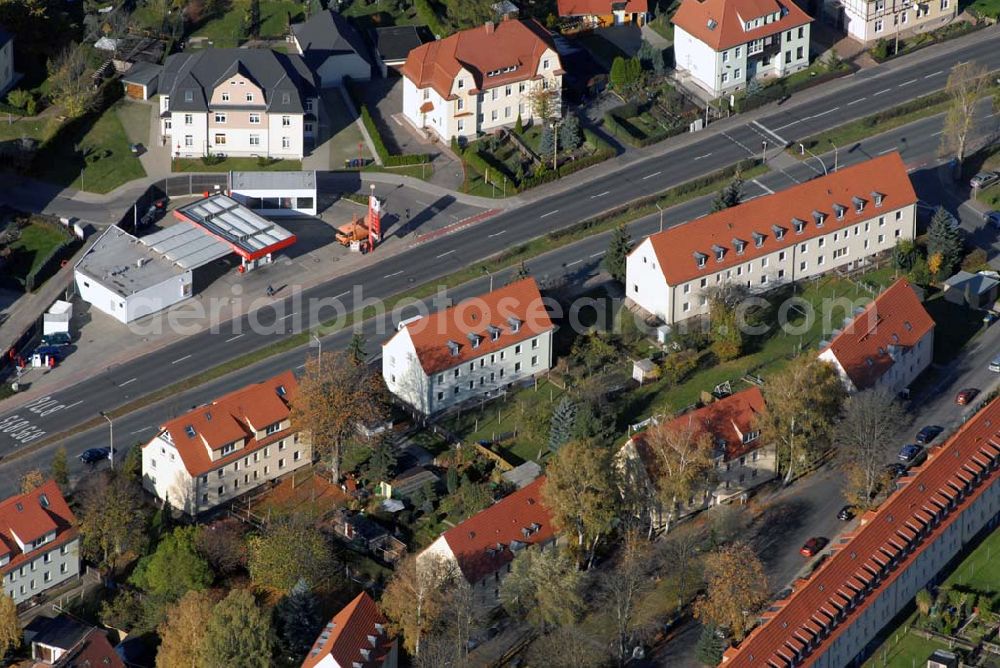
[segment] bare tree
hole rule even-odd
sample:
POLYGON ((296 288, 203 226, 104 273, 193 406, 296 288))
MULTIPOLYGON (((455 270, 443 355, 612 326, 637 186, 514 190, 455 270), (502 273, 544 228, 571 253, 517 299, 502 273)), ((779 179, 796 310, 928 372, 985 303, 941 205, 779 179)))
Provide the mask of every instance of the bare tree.
POLYGON ((848 475, 848 488, 845 492, 851 502, 865 509, 872 507, 874 500, 882 481, 887 446, 904 425, 905 415, 903 408, 889 391, 882 389, 874 389, 861 392, 847 398, 844 404, 843 416, 837 429, 837 439, 841 464, 848 475))
POLYGON ((652 472, 656 477, 655 483, 658 487, 661 499, 668 510, 668 524, 681 503, 685 502, 698 491, 712 485, 714 477, 713 452, 712 438, 700 422, 690 420, 681 426, 671 423, 662 423, 651 428, 644 435, 644 440, 653 460, 656 470, 652 472))
POLYGON ((651 547, 637 532, 631 531, 625 535, 620 555, 613 569, 602 576, 606 605, 615 621, 616 629, 616 646, 619 662, 624 664, 630 653, 635 634, 635 616, 641 595, 651 587, 652 582, 648 575, 651 547))
POLYGON ((54 104, 60 107, 67 117, 73 118, 83 115, 91 108, 94 98, 85 53, 79 45, 72 43, 48 62, 49 80, 51 84, 49 96, 54 104))
POLYGON ((987 68, 972 61, 959 62, 951 69, 946 86, 946 91, 950 99, 950 107, 946 115, 942 140, 942 151, 953 154, 960 164, 965 160, 969 136, 973 127, 977 102, 984 94, 989 82, 987 68))

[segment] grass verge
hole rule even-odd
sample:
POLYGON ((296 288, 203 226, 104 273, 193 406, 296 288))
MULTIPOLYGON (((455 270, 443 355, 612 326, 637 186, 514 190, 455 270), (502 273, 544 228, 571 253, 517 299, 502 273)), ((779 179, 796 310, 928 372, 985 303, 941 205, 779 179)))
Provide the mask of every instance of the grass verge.
POLYGON ((261 161, 257 158, 249 157, 229 157, 217 162, 211 160, 207 162, 200 158, 176 158, 172 160, 172 171, 175 173, 192 172, 196 173, 203 172, 256 171, 299 171, 303 168, 301 160, 275 159, 261 161))
MULTIPOLYGON (((713 193, 730 180, 740 165, 734 165, 672 188, 659 195, 648 196, 576 224, 536 238, 478 262, 473 262, 467 267, 386 299, 383 308, 389 313, 402 302, 429 298, 442 286, 452 288, 483 276, 484 270, 492 273, 513 267, 525 260, 560 248, 590 236, 610 231, 621 223, 631 221, 653 213, 658 202, 664 208, 713 193)), ((162 400, 202 385, 271 357, 307 344, 314 333, 310 332, 302 332, 233 359, 143 396, 107 412, 110 417, 117 418, 162 400)), ((70 431, 55 434, 22 448, 6 457, 9 461, 73 434, 90 429, 104 422, 103 418, 98 417, 75 427, 70 431)), ((340 322, 338 327, 323 326, 323 336, 345 329, 376 315, 373 307, 350 312, 340 322)), ((753 178, 768 171, 768 166, 745 166, 740 172, 744 179, 753 178)))

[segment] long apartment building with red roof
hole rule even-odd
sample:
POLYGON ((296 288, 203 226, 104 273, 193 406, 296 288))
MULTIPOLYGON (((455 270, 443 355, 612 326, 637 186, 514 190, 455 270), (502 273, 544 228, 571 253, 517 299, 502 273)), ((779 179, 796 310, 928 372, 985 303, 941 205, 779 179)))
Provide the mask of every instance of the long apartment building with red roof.
POLYGON ((19 604, 80 574, 79 536, 75 516, 68 506, 57 484, 50 480, 32 491, 10 497, 0 502, 0 578, 4 592, 19 604))
POLYGON ((714 96, 728 95, 747 87, 750 81, 783 76, 808 68, 810 52, 810 24, 812 20, 793 0, 684 0, 672 18, 676 68, 681 76, 714 96))
POLYGON ((555 544, 556 536, 550 513, 543 503, 542 490, 546 480, 543 476, 463 522, 449 529, 417 556, 417 568, 432 575, 451 574, 470 587, 476 606, 483 611, 499 606, 500 585, 511 570, 511 564, 517 554, 524 549, 545 549, 555 544))
POLYGON ((723 284, 741 284, 753 292, 764 292, 785 283, 816 277, 829 271, 864 266, 875 256, 888 251, 900 240, 915 237, 917 197, 900 154, 893 152, 812 180, 670 228, 646 238, 628 255, 626 271, 627 298, 668 325, 708 314, 710 291, 723 284))
POLYGON ((925 309, 915 291, 906 279, 900 279, 880 294, 866 307, 851 318, 821 350, 819 359, 833 364, 849 393, 875 388, 883 388, 894 394, 908 387, 931 363, 933 356, 935 323, 925 309))
POLYGON ((294 374, 288 371, 265 381, 248 386, 192 410, 162 425, 155 436, 142 447, 143 485, 151 494, 190 515, 197 515, 311 463, 312 449, 309 434, 298 431, 291 421, 291 405, 298 387, 294 374))
POLYGON ((834 541, 825 551, 830 555, 810 577, 795 584, 789 597, 775 602, 761 616, 761 622, 739 646, 726 651, 721 665, 727 668, 787 668, 794 667, 841 668, 852 663, 869 648, 878 633, 982 530, 996 526, 1000 517, 1000 485, 996 484, 1000 467, 1000 401, 994 400, 972 417, 942 447, 932 448, 926 461, 897 482, 897 490, 876 510, 863 515, 857 528, 834 541))
POLYGON ((563 68, 550 34, 536 19, 518 20, 512 19, 460 31, 442 39, 423 44, 410 52, 401 70, 403 77, 403 115, 414 127, 432 132, 447 141, 455 137, 474 139, 479 132, 491 132, 502 127, 513 127, 519 115, 524 122, 538 118, 539 107, 532 102, 539 91, 550 91, 550 115, 560 117, 563 68))
MULTIPOLYGON (((656 531, 666 530, 670 523, 708 507, 733 501, 745 501, 752 489, 774 478, 777 466, 775 447, 762 442, 758 425, 759 416, 766 410, 763 395, 759 387, 754 386, 728 396, 664 422, 652 419, 650 429, 662 429, 691 434, 696 437, 706 433, 710 437, 714 464, 714 484, 705 487, 687 499, 680 499, 674 509, 661 502, 648 509, 650 522, 656 531)), ((648 429, 632 435, 617 453, 616 463, 622 471, 627 484, 647 489, 657 498, 656 489, 662 473, 658 461, 647 440, 650 433, 648 429)))
POLYGON ((424 414, 432 414, 472 399, 497 395, 510 385, 548 370, 552 363, 552 337, 554 328, 535 280, 529 277, 480 296, 467 299, 449 308, 401 323, 396 333, 383 344, 383 376, 389 391, 412 408, 424 414))

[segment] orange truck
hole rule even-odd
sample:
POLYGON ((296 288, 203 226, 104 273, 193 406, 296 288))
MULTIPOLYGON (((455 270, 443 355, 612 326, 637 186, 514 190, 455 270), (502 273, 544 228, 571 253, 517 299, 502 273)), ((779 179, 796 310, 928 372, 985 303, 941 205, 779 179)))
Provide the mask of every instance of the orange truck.
POLYGON ((364 221, 354 217, 351 222, 336 229, 336 238, 339 243, 346 247, 350 247, 354 244, 367 241, 369 236, 369 231, 367 226, 364 221))

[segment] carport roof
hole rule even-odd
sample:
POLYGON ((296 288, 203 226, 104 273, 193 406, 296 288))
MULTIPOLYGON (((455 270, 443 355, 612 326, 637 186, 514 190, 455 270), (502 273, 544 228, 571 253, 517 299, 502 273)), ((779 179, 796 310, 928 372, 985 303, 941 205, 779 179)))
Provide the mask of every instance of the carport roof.
POLYGON ((200 228, 205 232, 228 245, 236 253, 249 260, 255 260, 293 244, 296 240, 295 235, 271 221, 257 214, 226 195, 213 195, 177 209, 174 214, 178 219, 188 222, 200 228))
POLYGON ((123 83, 131 83, 144 86, 149 85, 152 81, 158 77, 162 70, 161 66, 142 61, 133 65, 126 74, 122 76, 123 83))
POLYGON ((299 190, 316 188, 316 171, 238 172, 233 171, 230 175, 231 190, 236 191, 243 189, 261 190, 274 189, 295 189, 299 190))
POLYGON ((192 270, 231 254, 232 250, 226 243, 207 234, 189 222, 181 222, 153 234, 140 238, 140 241, 153 250, 167 258, 185 270, 192 270))

